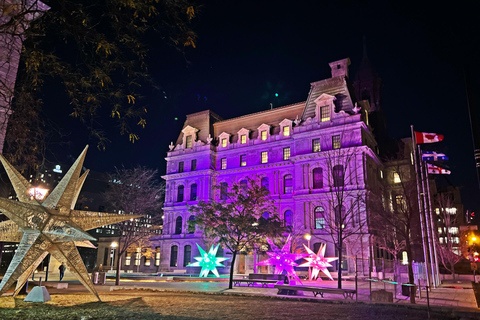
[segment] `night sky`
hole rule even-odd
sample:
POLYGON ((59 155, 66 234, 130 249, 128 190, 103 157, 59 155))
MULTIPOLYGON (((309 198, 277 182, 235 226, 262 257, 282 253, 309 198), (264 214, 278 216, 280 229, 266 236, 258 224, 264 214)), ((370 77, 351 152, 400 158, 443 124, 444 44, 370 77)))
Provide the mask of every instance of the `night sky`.
MULTIPOLYGON (((383 87, 382 104, 388 119, 389 134, 393 138, 409 137, 411 123, 418 131, 443 133, 445 141, 429 147, 446 153, 450 158, 448 165, 452 175, 441 180, 444 185, 450 183, 462 187, 462 196, 466 209, 480 210, 479 192, 474 164, 472 135, 470 129, 463 71, 465 65, 476 78, 480 75, 478 57, 480 53, 479 19, 480 7, 472 1, 460 1, 441 8, 439 1, 426 4, 391 1, 215 1, 206 1, 195 19, 194 29, 198 34, 197 48, 187 48, 184 55, 162 44, 160 39, 150 38, 150 71, 162 89, 146 93, 149 111, 146 128, 140 134, 140 140, 133 145, 111 128, 106 128, 112 141, 105 152, 95 151, 95 141, 89 139, 84 129, 69 120, 62 125, 69 135, 63 138, 72 143, 61 151, 76 156, 87 142, 92 145, 85 166, 96 171, 112 171, 115 166, 131 167, 138 164, 158 169, 162 175, 165 171, 165 157, 170 141, 176 141, 187 114, 210 109, 225 118, 229 118, 269 109, 271 102, 275 107, 306 100, 311 82, 331 77, 328 63, 348 57, 351 59, 350 76, 353 81, 363 54, 363 36, 366 40, 367 56, 382 79, 383 87)), ((46 100, 46 113, 55 111, 57 119, 65 119, 69 108, 49 108, 46 100)))

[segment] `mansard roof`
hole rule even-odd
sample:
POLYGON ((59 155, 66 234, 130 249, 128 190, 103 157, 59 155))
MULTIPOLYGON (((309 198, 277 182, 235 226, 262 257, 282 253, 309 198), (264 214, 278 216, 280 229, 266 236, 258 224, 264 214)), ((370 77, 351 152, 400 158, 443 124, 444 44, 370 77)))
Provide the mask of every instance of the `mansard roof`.
MULTIPOLYGON (((224 119, 219 116, 210 110, 203 111, 187 115, 186 120, 182 129, 188 126, 194 127, 199 130, 197 133, 197 139, 205 142, 209 134, 213 132, 213 124, 224 119)), ((177 139, 176 145, 182 144, 183 138, 183 132, 180 133, 177 139)), ((213 133, 211 137, 214 137, 213 133)))

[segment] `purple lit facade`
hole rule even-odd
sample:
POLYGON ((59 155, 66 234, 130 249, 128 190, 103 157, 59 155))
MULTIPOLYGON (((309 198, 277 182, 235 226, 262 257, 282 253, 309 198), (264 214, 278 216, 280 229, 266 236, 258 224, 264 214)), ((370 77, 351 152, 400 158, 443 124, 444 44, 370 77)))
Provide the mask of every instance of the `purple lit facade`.
MULTIPOLYGON (((188 220, 195 218, 188 210, 188 205, 195 205, 200 200, 207 201, 220 195, 212 187, 223 183, 239 182, 247 177, 262 176, 262 184, 268 187, 278 209, 277 213, 299 241, 298 247, 307 243, 303 236, 307 233, 311 235, 311 247, 314 252, 318 251, 321 244, 328 243, 326 256, 337 256, 330 236, 326 231, 327 221, 319 214, 320 210, 333 214, 330 176, 326 162, 333 149, 341 149, 343 154, 354 153, 354 165, 349 166, 349 178, 345 187, 366 196, 368 185, 377 183, 381 164, 375 152, 377 145, 368 122, 369 102, 357 100, 348 76, 349 58, 330 63, 333 77, 312 83, 306 101, 231 119, 224 119, 208 110, 188 115, 183 128, 175 144, 171 144, 167 155, 166 192, 163 235, 153 239, 161 248, 161 258, 159 270, 164 272, 186 270, 189 274, 197 271, 186 267, 198 253, 195 243, 204 243, 201 230, 188 229, 188 220)), ((355 239, 356 250, 347 246, 347 254, 368 258, 370 250, 368 229, 366 225, 355 239)), ((235 268, 235 273, 251 273, 254 268, 254 256, 239 255, 235 268)), ((366 219, 367 211, 366 206, 358 206, 359 220, 366 219)), ((353 271, 353 261, 347 261, 345 267, 353 271)), ((219 269, 220 273, 227 273, 229 265, 219 269)))

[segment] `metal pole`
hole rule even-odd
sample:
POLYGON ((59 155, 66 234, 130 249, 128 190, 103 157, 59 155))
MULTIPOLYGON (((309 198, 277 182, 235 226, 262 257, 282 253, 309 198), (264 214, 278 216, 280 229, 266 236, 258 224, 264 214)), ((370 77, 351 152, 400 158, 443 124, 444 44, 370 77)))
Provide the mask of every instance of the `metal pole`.
MULTIPOLYGON (((428 264, 428 260, 425 243, 425 236, 422 211, 421 200, 420 189, 418 175, 418 168, 416 150, 416 142, 414 132, 413 125, 411 125, 412 146, 414 161, 415 173, 417 188, 418 205, 419 209, 419 213, 421 229, 422 243, 423 250, 425 263, 428 264)), ((429 279, 428 268, 426 268, 426 282, 429 283, 429 279)))
POLYGON ((434 217, 431 198, 430 187, 428 176, 428 170, 425 170, 426 175, 428 200, 430 205, 429 217, 429 221, 431 225, 431 235, 433 243, 433 253, 435 268, 437 282, 436 285, 439 286, 441 281, 440 282, 439 269, 438 258, 437 254, 435 238, 435 230, 434 228, 435 224, 433 218, 434 217))
MULTIPOLYGON (((429 258, 432 277, 432 283, 435 288, 436 286, 436 282, 434 262, 433 256, 432 243, 431 233, 430 229, 431 229, 429 221, 428 216, 430 205, 427 201, 426 185, 425 176, 426 178, 425 171, 425 164, 422 159, 420 146, 417 146, 418 148, 419 161, 421 182, 423 194, 424 205, 425 221, 427 233, 426 239, 427 239, 429 258)), ((430 286, 430 282, 427 282, 427 285, 430 286)), ((428 268, 428 262, 426 266, 428 268)))
POLYGON ((355 292, 356 302, 358 302, 358 259, 356 254, 355 256, 355 292))

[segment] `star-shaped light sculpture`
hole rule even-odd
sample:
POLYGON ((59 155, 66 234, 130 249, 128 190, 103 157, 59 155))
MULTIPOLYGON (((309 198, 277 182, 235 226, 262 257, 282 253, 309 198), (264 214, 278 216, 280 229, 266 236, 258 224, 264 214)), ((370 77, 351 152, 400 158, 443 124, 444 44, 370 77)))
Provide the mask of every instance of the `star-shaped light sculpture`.
POLYGON ((333 266, 329 263, 338 259, 338 257, 325 257, 326 244, 322 244, 317 254, 314 253, 311 249, 304 245, 305 248, 309 255, 309 257, 305 257, 306 262, 299 266, 302 267, 312 267, 312 272, 310 276, 310 280, 316 279, 321 280, 319 276, 319 272, 321 271, 328 276, 330 280, 334 280, 327 268, 333 266))
POLYGON ((189 267, 202 267, 199 277, 207 277, 210 271, 217 277, 220 276, 216 268, 217 267, 226 267, 220 262, 222 262, 230 258, 218 257, 216 255, 219 247, 218 243, 215 249, 212 245, 208 253, 206 253, 198 244, 196 244, 199 250, 201 256, 193 258, 197 261, 186 266, 189 267))
POLYGON ((80 176, 88 145, 69 170, 51 193, 42 201, 38 200, 30 195, 29 191, 33 186, 0 154, 0 159, 5 169, 17 195, 18 201, 0 198, 0 211, 11 220, 0 222, 0 241, 13 242, 20 242, 17 250, 0 284, 0 294, 4 292, 17 281, 14 296, 18 293, 32 273, 49 253, 57 260, 68 268, 88 290, 100 300, 99 296, 88 275, 86 268, 76 246, 93 247, 89 240, 97 240, 84 231, 107 225, 141 217, 137 215, 122 215, 114 213, 109 213, 73 210, 87 175, 88 171, 80 176))
POLYGON ((291 236, 289 235, 286 241, 284 246, 280 250, 268 237, 267 240, 271 247, 272 251, 265 252, 271 257, 256 264, 259 265, 270 265, 275 266, 274 274, 281 274, 285 270, 289 276, 298 282, 302 283, 295 271, 293 267, 298 265, 295 261, 303 258, 309 255, 307 254, 300 254, 290 253, 291 243, 291 236))

